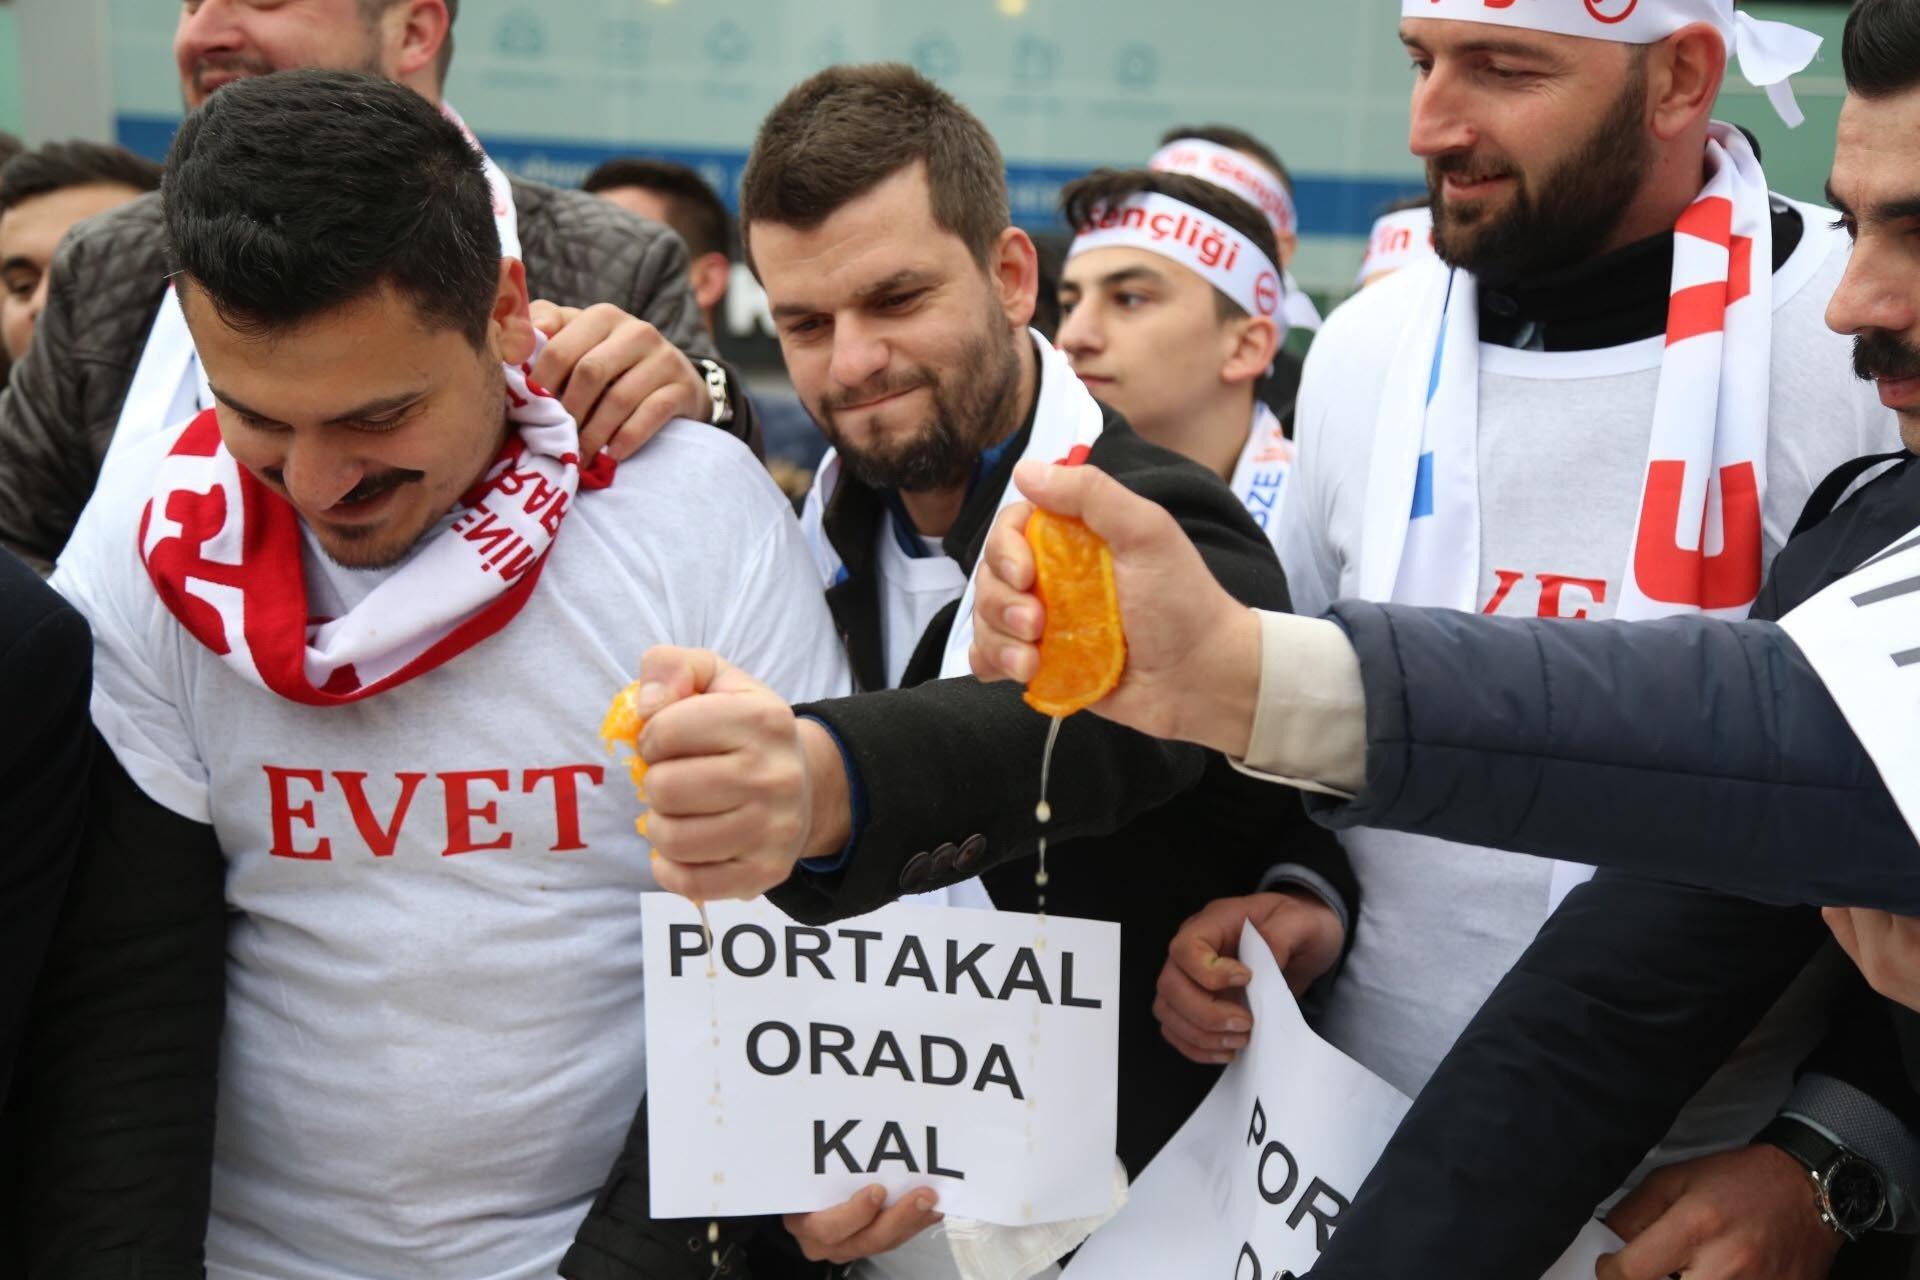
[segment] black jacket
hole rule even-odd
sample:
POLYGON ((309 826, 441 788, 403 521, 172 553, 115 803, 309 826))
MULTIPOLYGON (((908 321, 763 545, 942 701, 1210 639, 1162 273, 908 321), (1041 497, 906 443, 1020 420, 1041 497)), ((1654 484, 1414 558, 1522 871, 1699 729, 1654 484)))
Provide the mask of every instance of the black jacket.
MULTIPOLYGON (((1122 923, 1118 1154, 1136 1175, 1210 1088, 1218 1070, 1188 1062, 1164 1042, 1151 1012, 1154 987, 1169 942, 1184 919, 1215 898, 1250 893, 1274 861, 1302 863, 1341 889, 1350 918, 1358 906, 1358 889, 1339 845, 1210 752, 1188 745, 1163 743, 1084 714, 1061 726, 1050 793, 1049 910, 1122 923)), ((1030 912, 1036 905, 1033 858, 1040 829, 1033 818, 1047 719, 1026 707, 1015 684, 935 678, 958 603, 938 615, 918 643, 898 690, 885 690, 874 545, 884 508, 875 493, 845 476, 826 513, 825 526, 848 572, 828 594, 861 687, 873 691, 797 709, 824 721, 849 753, 867 804, 864 824, 842 869, 828 876, 801 871, 769 897, 803 921, 821 922, 871 911, 901 896, 980 876, 1000 908, 1030 912)), ((1218 580, 1239 599, 1268 609, 1288 606, 1284 581, 1268 542, 1218 479, 1196 465, 1142 440, 1109 410, 1089 461, 1174 513, 1218 580)), ((969 495, 944 548, 970 571, 1026 439, 1024 430, 969 495)))
MULTIPOLYGON (((164 293, 169 265, 159 194, 151 194, 79 224, 65 237, 52 265, 49 298, 28 354, 0 387, 0 543, 45 573, 67 541, 92 490, 164 293)), ((579 308, 607 301, 655 325, 667 340, 694 356, 715 356, 687 278, 687 249, 671 230, 588 194, 512 179, 529 296, 579 308)), ((732 431, 758 448, 751 406, 735 378, 732 431)))
POLYGON ((30 999, 84 827, 86 774, 93 746, 87 710, 91 682, 91 640, 85 622, 16 558, 0 550, 0 713, 7 728, 0 735, 0 1100, 6 1097, 30 999))
MULTIPOLYGON (((1336 612, 1360 651, 1368 698, 1368 788, 1352 805, 1315 804, 1333 823, 1370 823, 1611 866, 1569 897, 1469 1026, 1422 1093, 1312 1273, 1318 1280, 1413 1275, 1536 1278, 1790 982, 1826 935, 1812 901, 1920 911, 1914 839, 1816 675, 1776 625, 1695 620, 1572 627, 1343 604, 1336 612), (1709 884, 1767 900, 1726 897, 1709 884)), ((1905 460, 1781 551, 1754 614, 1776 618, 1920 522, 1920 468, 1905 460)), ((1883 1002, 1857 999, 1817 1062, 1913 1120, 1916 1018, 1883 1002)))

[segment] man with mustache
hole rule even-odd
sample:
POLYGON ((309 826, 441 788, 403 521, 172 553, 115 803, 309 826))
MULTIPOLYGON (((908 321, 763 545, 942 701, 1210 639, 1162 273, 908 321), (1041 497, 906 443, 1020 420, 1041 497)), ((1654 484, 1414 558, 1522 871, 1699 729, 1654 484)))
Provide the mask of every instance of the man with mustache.
MULTIPOLYGON (((1791 112, 1784 79, 1814 52, 1802 32, 1755 24, 1724 0, 1674 0, 1493 8, 1463 0, 1407 0, 1400 35, 1413 67, 1411 146, 1427 163, 1439 259, 1367 289, 1330 318, 1309 356, 1296 425, 1297 456, 1280 549, 1297 606, 1316 613, 1341 596, 1500 614, 1570 619, 1744 614, 1813 487, 1839 463, 1893 443, 1892 415, 1849 372, 1846 345, 1821 319, 1846 264, 1846 241, 1826 211, 1771 196, 1747 140, 1710 116, 1731 56, 1791 112)), ((1477 1008, 1519 956, 1578 872, 1399 833, 1356 831, 1344 836, 1369 905, 1320 1025, 1333 1042, 1405 1092, 1416 1094, 1477 1008)), ((1785 1097, 1794 1067, 1819 1036, 1823 1006, 1816 973, 1763 1025, 1652 1158, 1662 1165, 1747 1142, 1785 1097)), ((1202 964, 1169 963, 1170 1037, 1221 1033, 1237 1007, 1220 996, 1236 967, 1203 962, 1232 952, 1247 906, 1222 903, 1193 922, 1202 964)), ((1788 1205, 1815 1247, 1823 1229, 1801 1198, 1788 1205)))
MULTIPOLYGON (((44 571, 58 555, 95 485, 112 439, 164 429, 211 405, 167 282, 160 200, 155 195, 90 221, 71 235, 53 264, 40 341, 0 396, 0 541, 44 571)), ((753 435, 750 409, 717 362, 688 283, 686 250, 666 229, 581 194, 509 178, 496 169, 496 215, 525 262, 538 323, 553 336, 536 371, 580 420, 590 450, 607 445, 624 457, 674 415, 717 422, 745 440, 753 435)), ((384 75, 440 105, 459 0, 182 0, 173 47, 183 100, 190 110, 233 81, 293 67, 328 67, 384 75)))
MULTIPOLYGON (((26 1099, 34 1273, 191 1274, 201 1258, 214 1278, 551 1277, 594 1206, 640 1103, 645 1076, 639 895, 656 888, 629 789, 594 734, 603 708, 649 643, 700 645, 726 654, 785 698, 830 696, 846 688, 845 665, 788 505, 742 442, 679 419, 625 463, 585 455, 577 422, 532 372, 537 347, 520 260, 503 252, 488 168, 460 127, 407 87, 364 74, 302 69, 223 87, 184 122, 168 157, 164 218, 177 295, 215 402, 183 427, 126 440, 52 580, 95 627, 95 718, 120 787, 96 820, 119 831, 142 888, 197 866, 206 885, 186 923, 124 903, 48 968, 55 1029, 26 1099), (209 1047, 220 1054, 208 1218, 209 1047)), ((666 1250, 689 1272, 705 1257, 704 1251, 666 1250)))

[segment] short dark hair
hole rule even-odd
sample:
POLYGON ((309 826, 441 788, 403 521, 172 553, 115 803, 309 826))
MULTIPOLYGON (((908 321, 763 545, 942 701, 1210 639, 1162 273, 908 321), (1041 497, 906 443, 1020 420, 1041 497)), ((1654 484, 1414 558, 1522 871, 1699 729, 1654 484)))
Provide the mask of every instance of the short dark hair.
POLYGON ((946 92, 905 63, 829 67, 797 85, 776 105, 759 130, 743 179, 740 210, 747 260, 751 266, 750 224, 761 221, 810 229, 896 173, 919 161, 927 167, 933 221, 942 229, 959 237, 977 262, 985 268, 999 237, 1011 223, 1005 168, 999 147, 981 121, 946 92))
POLYGON ((26 150, 25 145, 17 136, 4 130, 0 130, 0 167, 26 150))
POLYGON ((460 128, 415 92, 378 76, 305 68, 230 83, 184 120, 168 155, 163 188, 164 218, 175 265, 203 290, 228 324, 263 335, 286 329, 387 284, 412 301, 424 320, 461 331, 476 348, 483 341, 497 288, 501 248, 481 158, 460 128))
POLYGON ((1294 193, 1294 183, 1291 173, 1273 150, 1248 132, 1233 126, 1222 124, 1204 124, 1176 127, 1167 131, 1159 141, 1162 147, 1183 139, 1193 139, 1209 142, 1253 157, 1277 175, 1290 197, 1294 193))
MULTIPOLYGON (((1263 212, 1240 196, 1203 179, 1162 171, 1101 169, 1067 184, 1061 191, 1061 214, 1069 227, 1076 230, 1088 224, 1101 207, 1114 207, 1138 195, 1155 194, 1166 196, 1193 207, 1244 236, 1277 265, 1280 259, 1275 231, 1263 212)), ((1222 322, 1248 315, 1243 306, 1215 288, 1216 309, 1222 322)))
POLYGON ((143 193, 159 189, 162 171, 158 165, 121 147, 76 140, 49 144, 22 152, 0 166, 0 212, 33 198, 76 187, 106 184, 121 185, 143 193))
POLYGON ((666 201, 669 223, 696 257, 715 252, 732 257, 731 219, 717 192, 694 170, 682 164, 646 157, 623 156, 611 158, 594 169, 582 184, 583 191, 596 194, 615 188, 636 187, 658 194, 666 201))
MULTIPOLYGON (((436 71, 438 79, 444 84, 453 54, 454 40, 452 27, 457 19, 459 0, 443 0, 448 16, 448 30, 436 58, 436 71)), ((362 19, 369 28, 388 10, 404 0, 359 0, 362 19)))
POLYGON ((1842 61, 1847 90, 1864 98, 1888 97, 1920 86, 1920 8, 1911 0, 1858 0, 1846 19, 1842 40, 1842 61))

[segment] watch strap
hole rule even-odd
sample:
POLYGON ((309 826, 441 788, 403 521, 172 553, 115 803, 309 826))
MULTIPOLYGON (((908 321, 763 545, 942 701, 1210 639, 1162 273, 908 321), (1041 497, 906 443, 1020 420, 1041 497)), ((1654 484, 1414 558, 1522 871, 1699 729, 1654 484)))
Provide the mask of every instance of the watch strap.
POLYGON ((1845 1153, 1845 1149, 1804 1122, 1787 1117, 1776 1117, 1761 1130, 1754 1141, 1777 1147, 1791 1156, 1813 1175, 1821 1174, 1836 1158, 1845 1153))

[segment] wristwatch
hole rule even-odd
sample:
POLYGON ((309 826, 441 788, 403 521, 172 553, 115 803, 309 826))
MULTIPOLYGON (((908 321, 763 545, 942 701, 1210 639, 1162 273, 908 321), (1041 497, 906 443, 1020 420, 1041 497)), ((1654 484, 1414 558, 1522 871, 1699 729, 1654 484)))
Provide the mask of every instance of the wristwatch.
POLYGON ((1776 1146, 1799 1162, 1808 1172, 1814 1186, 1816 1208, 1824 1225, 1850 1242, 1858 1240, 1883 1219, 1889 1203, 1884 1176, 1876 1166, 1799 1120, 1779 1116, 1762 1129, 1754 1142, 1776 1146))
POLYGON ((692 363, 703 373, 712 404, 712 415, 709 421, 714 425, 723 425, 732 421, 734 414, 729 392, 729 379, 725 367, 712 360, 704 358, 693 358, 692 363))

